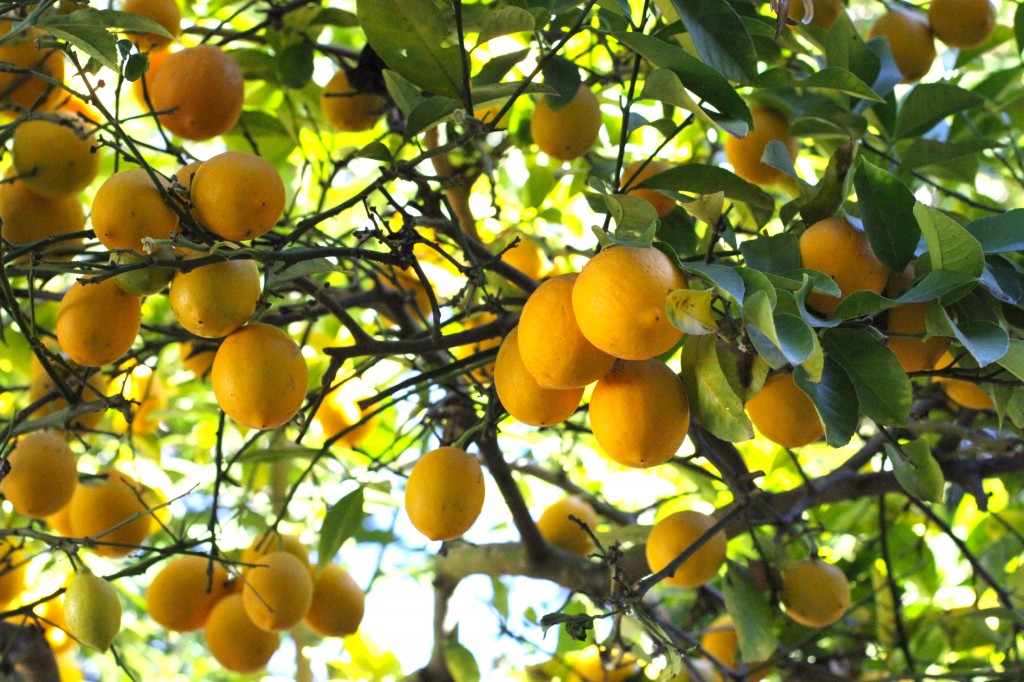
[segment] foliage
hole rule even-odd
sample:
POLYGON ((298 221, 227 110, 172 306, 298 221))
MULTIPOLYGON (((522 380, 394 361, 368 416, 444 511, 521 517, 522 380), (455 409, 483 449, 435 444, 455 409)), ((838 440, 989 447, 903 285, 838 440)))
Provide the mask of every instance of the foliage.
MULTIPOLYGON (((195 142, 174 136, 148 96, 163 57, 139 36, 171 34, 157 22, 88 1, 0 2, 0 131, 7 152, 21 123, 76 117, 99 157, 99 176, 76 200, 94 209, 85 229, 15 238, 16 216, 0 205, 0 414, 4 416, 3 465, 21 434, 63 428, 78 459, 79 489, 132 477, 123 528, 149 522, 148 539, 119 546, 110 537, 74 533, 75 518, 21 516, 3 502, 5 557, 29 557, 27 586, 14 585, 0 632, 5 651, 51 642, 24 667, 32 679, 53 679, 54 619, 43 608, 57 602, 75 565, 116 588, 126 625, 107 653, 79 649, 72 655, 89 679, 238 679, 211 658, 201 633, 170 633, 147 615, 143 593, 172 556, 198 554, 244 582, 241 552, 270 529, 295 535, 311 551, 313 576, 342 563, 368 596, 360 632, 342 638, 319 638, 301 623, 288 631, 268 670, 298 679, 571 679, 574 661, 643 679, 681 679, 707 662, 702 637, 726 613, 735 626, 739 665, 772 679, 1020 679, 1024 677, 1024 6, 1004 3, 980 44, 945 47, 922 80, 905 84, 885 38, 866 38, 883 5, 855 0, 830 26, 785 22, 791 2, 741 0, 336 0, 183 3, 182 35, 175 44, 213 44, 237 65, 245 79, 243 110, 225 135, 195 142), (679 375, 692 418, 684 445, 646 470, 615 463, 600 449, 585 409, 535 429, 508 417, 490 378, 499 344, 516 325, 527 298, 546 277, 579 271, 598 250, 655 246, 687 281, 655 312, 687 333, 653 361, 679 375), (264 343, 212 365, 218 395, 200 358, 222 340, 196 338, 182 328, 164 285, 176 277, 225 261, 252 261, 263 278, 251 319, 283 330, 291 370, 264 343), (449 445, 484 465, 484 509, 463 539, 429 542, 401 509, 406 482, 421 454, 449 445), (679 550, 673 569, 722 531, 729 537, 725 566, 710 582, 692 589, 664 581, 672 568, 655 573, 645 563, 646 539, 654 522, 686 509, 713 519, 697 541, 679 550), (799 238, 812 224, 840 215, 863 232, 889 283, 857 291, 802 263, 799 238), (784 449, 754 427, 743 406, 775 375, 788 373, 812 404, 824 434, 815 443, 784 449), (781 575, 817 555, 846 577, 851 608, 819 632, 786 619, 781 575), (108 305, 57 315, 65 291, 86 277, 143 287, 140 328, 127 353, 68 358, 82 327, 87 341, 133 328, 108 305), (585 88, 597 97, 601 117, 597 142, 578 158, 561 161, 538 150, 532 116, 539 105, 548 124, 585 88), (96 222, 122 191, 102 184, 128 168, 175 227, 132 226, 131 245, 110 243, 96 222), (191 163, 238 151, 265 158, 285 183, 287 201, 259 190, 277 179, 260 163, 261 180, 218 181, 206 206, 193 206, 191 163), (888 342, 890 313, 907 304, 927 305, 920 328, 891 334, 942 339, 951 359, 909 374, 888 342), (593 543, 586 556, 547 543, 534 522, 555 501, 572 494, 595 510, 598 522, 574 521, 593 543), (211 232, 201 214, 274 205, 238 242, 211 232), (325 116, 323 86, 344 68, 349 87, 372 109, 325 116), (766 110, 773 127, 748 164, 728 163, 725 141, 747 136, 766 110), (241 386, 245 411, 273 413, 243 427, 220 386, 241 386), (64 78, 46 60, 18 61, 31 50, 58 52, 64 78), (674 207, 662 215, 639 191, 654 191, 674 207)), ((639 414, 615 409, 619 437, 638 424, 657 441, 682 429, 680 424, 656 424, 660 403, 639 414)), ((25 561, 0 558, 0 578, 24 580, 25 561)), ((628 290, 635 278, 619 273, 599 295, 628 290)), ((215 303, 235 286, 212 286, 203 294, 215 303)), ((544 134, 589 135, 589 123, 544 134)))

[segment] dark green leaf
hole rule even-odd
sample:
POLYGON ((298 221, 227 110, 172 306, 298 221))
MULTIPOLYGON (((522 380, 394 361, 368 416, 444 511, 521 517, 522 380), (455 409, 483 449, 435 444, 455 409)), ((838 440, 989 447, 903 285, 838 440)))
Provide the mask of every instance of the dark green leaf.
POLYGON ((839 146, 830 158, 827 168, 816 188, 815 195, 800 208, 800 214, 808 225, 833 216, 846 199, 849 193, 849 173, 856 147, 852 141, 839 146))
POLYGON ((718 356, 717 339, 715 335, 687 337, 682 350, 681 377, 686 388, 692 414, 707 430, 719 438, 731 442, 743 441, 753 437, 753 428, 744 410, 744 404, 731 385, 723 370, 718 356))
POLYGON ((883 101, 864 81, 846 69, 835 67, 827 67, 819 71, 803 76, 787 68, 778 68, 769 70, 759 74, 755 80, 755 85, 766 88, 804 88, 810 90, 819 90, 839 92, 859 98, 874 101, 883 101))
POLYGON ((1024 50, 1024 4, 1018 4, 1014 13, 1014 33, 1017 45, 1017 54, 1020 55, 1024 50))
POLYGON ((529 55, 529 50, 518 51, 492 57, 483 66, 473 79, 473 86, 491 84, 500 82, 511 69, 529 55))
POLYGON ((985 101, 981 96, 949 83, 927 83, 916 85, 903 102, 897 118, 895 136, 899 138, 918 136, 930 130, 938 123, 951 114, 981 107, 985 101))
POLYGON ((726 0, 672 0, 672 4, 678 12, 692 39, 697 52, 705 63, 729 79, 746 84, 757 71, 757 56, 750 36, 740 17, 726 0))
POLYGON ((884 170, 862 159, 853 176, 865 232, 876 256, 893 271, 901 272, 914 256, 921 234, 914 212, 916 201, 909 189, 898 179, 884 170))
POLYGON ((668 43, 655 37, 635 32, 622 32, 612 34, 619 41, 648 60, 658 68, 670 70, 677 76, 682 85, 726 116, 752 125, 752 120, 748 106, 722 74, 677 46, 668 43))
POLYGON ((129 54, 124 66, 124 78, 130 82, 136 81, 144 75, 149 70, 150 66, 147 53, 136 53, 129 54))
POLYGON ((311 460, 320 454, 320 448, 308 448, 300 446, 274 446, 268 448, 249 450, 238 459, 247 463, 268 463, 282 461, 289 461, 294 459, 311 460))
POLYGON ((59 14, 49 15, 39 20, 38 27, 50 33, 56 38, 66 41, 110 69, 118 71, 117 37, 106 28, 101 10, 87 8, 74 11, 69 14, 59 14))
POLYGON ((88 10, 99 12, 99 21, 105 28, 123 33, 152 34, 167 38, 173 38, 166 28, 155 20, 137 13, 106 9, 102 10, 88 10))
POLYGON ((410 138, 421 132, 437 125, 451 115, 454 111, 462 106, 460 101, 445 97, 428 97, 420 103, 408 114, 405 135, 410 138))
POLYGON ((311 23, 312 25, 333 26, 344 28, 357 26, 359 22, 357 16, 351 12, 336 8, 322 7, 311 23))
POLYGON ((534 16, 524 9, 512 6, 500 6, 491 10, 484 27, 479 34, 478 45, 497 37, 522 32, 533 31, 535 27, 534 16))
POLYGON ((975 139, 958 142, 950 143, 920 138, 914 138, 909 147, 902 153, 900 158, 901 166, 907 169, 914 169, 934 165, 947 163, 965 157, 973 157, 982 151, 1001 146, 999 143, 983 139, 975 139))
POLYGON ((279 52, 275 61, 278 81, 286 87, 296 89, 304 88, 312 79, 314 66, 314 45, 306 41, 288 46, 279 52))
POLYGON ((648 183, 649 188, 700 194, 712 194, 722 190, 727 198, 747 203, 759 225, 763 225, 771 216, 774 211, 774 198, 758 187, 744 180, 727 170, 714 166, 698 164, 680 164, 664 172, 660 173, 648 183))
POLYGON ((859 420, 858 400, 855 386, 844 369, 835 361, 827 357, 824 361, 820 383, 815 383, 811 381, 806 370, 800 366, 794 370, 794 382, 807 394, 815 405, 824 425, 826 441, 831 447, 840 447, 848 443, 855 433, 859 420))
POLYGON ((451 45, 454 14, 448 11, 441 11, 438 5, 429 0, 357 0, 357 15, 368 42, 388 66, 419 87, 431 93, 461 101, 465 98, 460 47, 451 45))
POLYGON ((934 300, 951 292, 962 288, 966 285, 976 281, 975 277, 962 273, 943 270, 932 270, 923 279, 895 300, 902 303, 920 302, 934 300))
POLYGON ((949 270, 977 277, 981 275, 984 268, 984 257, 980 242, 958 223, 937 210, 918 202, 914 209, 914 215, 924 236, 933 269, 949 270))
MULTIPOLYGON (((825 45, 825 53, 828 66, 841 68, 850 72, 861 81, 875 86, 875 82, 880 70, 880 61, 877 55, 868 48, 848 15, 844 12, 826 38, 825 45)), ((875 92, 883 96, 888 93, 875 88, 875 92)))
POLYGON ((1024 250, 1024 208, 1014 208, 1004 213, 979 219, 967 224, 966 229, 981 245, 983 252, 987 254, 1013 252, 1024 250))
POLYGON ((586 614, 574 614, 557 612, 544 615, 540 620, 540 624, 544 633, 553 626, 561 624, 565 626, 566 631, 575 641, 583 641, 587 639, 587 632, 593 629, 593 623, 594 617, 586 614))
POLYGON ((740 250, 747 266, 766 273, 782 274, 800 268, 800 260, 798 239, 792 232, 769 236, 761 235, 754 239, 745 241, 740 244, 740 250))
POLYGON ((745 661, 765 661, 775 653, 778 641, 774 633, 774 615, 763 593, 755 587, 747 570, 738 564, 730 562, 728 571, 723 582, 723 593, 726 609, 731 616, 737 635, 741 659, 745 661))
POLYGON ((1007 331, 994 322, 982 320, 967 320, 956 322, 949 318, 949 323, 954 335, 974 358, 980 367, 984 367, 1004 357, 1008 351, 1010 340, 1007 331))
POLYGON ((408 116, 424 99, 418 87, 395 71, 385 68, 383 75, 387 89, 392 98, 404 115, 408 116))
POLYGON ((746 286, 743 279, 738 272, 738 268, 714 264, 687 263, 683 265, 684 272, 698 276, 715 285, 725 295, 729 296, 734 303, 742 304, 746 295, 746 286))
POLYGON ((582 84, 579 68, 572 62, 560 56, 556 56, 545 63, 542 70, 545 85, 554 90, 554 94, 548 96, 548 104, 554 111, 568 104, 574 97, 582 84))
POLYGON ((927 442, 923 439, 917 439, 897 446, 887 442, 885 446, 887 456, 892 466, 894 475, 899 483, 908 493, 926 501, 942 503, 945 480, 941 468, 935 459, 927 442))
POLYGON ((362 527, 366 514, 363 509, 364 497, 363 488, 359 487, 339 500, 327 513, 320 531, 318 550, 318 566, 321 570, 330 563, 346 540, 362 527))
POLYGON ((863 414, 883 425, 902 426, 908 421, 912 395, 910 379, 900 365, 892 351, 882 344, 879 338, 866 329, 856 328, 834 328, 823 332, 822 343, 825 354, 843 368, 852 382, 857 393, 860 410, 863 414))

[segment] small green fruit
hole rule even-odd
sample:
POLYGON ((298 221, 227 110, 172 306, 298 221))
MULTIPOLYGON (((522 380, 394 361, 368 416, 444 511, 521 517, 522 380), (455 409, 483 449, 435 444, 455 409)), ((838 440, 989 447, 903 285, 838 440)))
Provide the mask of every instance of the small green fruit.
POLYGON ((83 644, 104 651, 110 646, 121 628, 122 606, 114 588, 105 580, 86 570, 76 574, 66 589, 64 605, 64 614, 70 633, 83 644))
MULTIPOLYGON (((151 266, 118 274, 114 278, 120 288, 126 293, 140 297, 158 293, 167 286, 175 273, 175 268, 167 266, 151 266)), ((157 260, 174 260, 174 250, 168 246, 162 246, 147 257, 128 253, 118 254, 117 265, 124 265, 157 260)))

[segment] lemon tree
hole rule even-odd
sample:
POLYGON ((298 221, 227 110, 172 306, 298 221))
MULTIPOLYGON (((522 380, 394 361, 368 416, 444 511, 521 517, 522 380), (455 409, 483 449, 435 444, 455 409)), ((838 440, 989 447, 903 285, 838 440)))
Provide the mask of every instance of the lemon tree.
POLYGON ((752 3, 735 0, 406 0, 29 2, 4 2, 0 38, 0 362, 0 584, 3 651, 32 679, 204 679, 389 680, 1024 679, 1024 440, 1024 107, 1024 9, 982 0, 938 0, 919 6, 826 0, 752 3))

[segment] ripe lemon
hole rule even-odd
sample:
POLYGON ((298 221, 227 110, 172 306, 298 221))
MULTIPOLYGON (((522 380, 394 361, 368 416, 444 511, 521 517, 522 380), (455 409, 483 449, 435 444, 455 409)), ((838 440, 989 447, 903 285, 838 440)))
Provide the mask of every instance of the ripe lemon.
POLYGON ((594 544, 591 536, 569 517, 571 516, 586 524, 592 533, 598 524, 598 516, 590 504, 578 496, 570 495, 559 500, 546 508, 537 522, 537 527, 541 535, 548 543, 578 554, 585 555, 594 549, 594 544))
POLYGON ((819 221, 807 228, 800 236, 799 243, 802 267, 819 271, 831 277, 840 289, 841 295, 839 299, 820 293, 811 293, 807 298, 807 305, 824 315, 831 315, 842 301, 856 291, 870 291, 881 294, 890 275, 890 271, 875 255, 866 235, 857 229, 845 218, 837 216, 819 221))
POLYGON ((666 300, 670 291, 687 287, 685 278, 669 257, 654 247, 636 248, 617 246, 602 250, 583 267, 574 285, 572 297, 573 311, 582 334, 597 348, 615 357, 630 360, 645 360, 668 351, 681 339, 683 333, 671 324, 666 311, 666 300))
MULTIPOLYGON (((11 69, 0 72, 0 95, 3 109, 15 107, 26 109, 47 110, 55 107, 63 91, 49 82, 26 72, 30 70, 59 82, 64 81, 65 63, 63 52, 57 47, 36 48, 37 39, 48 37, 45 32, 35 28, 30 28, 0 47, 0 61, 8 64, 11 69)), ((12 21, 1 21, 0 26, 0 36, 5 36, 11 31, 12 21)))
POLYGON ((272 164, 260 157, 246 152, 230 151, 216 156, 202 164, 195 173, 190 190, 195 214, 200 223, 209 230, 226 239, 241 241, 252 239, 269 231, 283 214, 286 200, 285 186, 281 177, 272 164))
POLYGON ((122 606, 115 590, 106 580, 86 570, 75 574, 66 588, 64 604, 64 615, 70 632, 79 642, 102 651, 107 650, 121 628, 122 606))
MULTIPOLYGON (((704 535, 715 524, 715 518, 693 510, 684 510, 670 515, 657 522, 650 532, 646 546, 646 556, 652 572, 656 573, 668 566, 672 561, 704 535)), ((665 583, 684 588, 697 587, 705 584, 714 578, 725 561, 727 542, 724 532, 718 531, 707 540, 699 549, 680 565, 673 575, 665 578, 665 583)))
MULTIPOLYGON (((132 403, 132 419, 130 427, 133 434, 139 435, 155 433, 159 425, 159 418, 153 415, 167 406, 166 393, 163 382, 159 375, 146 365, 138 364, 112 381, 113 387, 120 390, 120 394, 128 401, 132 403)), ((129 425, 122 413, 118 411, 113 416, 112 420, 114 429, 119 432, 128 432, 129 425)))
POLYGON ((242 594, 245 611, 254 624, 261 629, 274 632, 289 629, 298 624, 309 610, 313 592, 313 584, 308 565, 289 552, 275 551, 260 557, 260 565, 252 567, 245 573, 243 580, 244 584, 242 594))
MULTIPOLYGON (((738 637, 731 616, 724 613, 713 621, 702 637, 701 646, 710 657, 716 660, 731 671, 738 670, 740 663, 738 637)), ((750 663, 747 667, 755 669, 743 678, 746 682, 758 682, 768 675, 772 671, 772 667, 757 663, 750 663)), ((719 682, 725 682, 726 678, 716 668, 714 679, 719 682)))
POLYGON ((228 416, 244 426, 257 429, 272 429, 284 425, 297 414, 304 400, 308 378, 308 369, 299 347, 283 330, 265 323, 252 323, 228 335, 218 349, 211 371, 211 383, 218 404, 228 416))
POLYGON ((594 387, 589 408, 589 416, 593 433, 602 450, 610 457, 624 466, 646 468, 665 462, 675 455, 687 435, 690 419, 689 404, 683 383, 668 366, 657 360, 623 361, 616 364, 594 387))
POLYGON ((168 239, 180 230, 178 216, 165 201, 164 194, 169 192, 169 183, 160 176, 160 189, 144 168, 133 168, 114 173, 99 187, 93 200, 91 218, 92 225, 97 237, 106 248, 112 250, 122 249, 142 252, 142 239, 146 237, 161 240, 168 239))
POLYGON ((494 368, 494 385, 498 396, 507 412, 514 418, 526 424, 539 427, 555 425, 564 421, 574 413, 583 395, 583 388, 569 389, 546 389, 541 387, 523 363, 519 348, 517 327, 511 330, 500 346, 494 368))
MULTIPOLYGON (((948 398, 957 404, 968 409, 981 410, 995 409, 995 404, 991 396, 977 384, 968 380, 940 377, 935 377, 934 381, 940 383, 948 398)), ((940 358, 935 365, 935 369, 939 370, 948 369, 954 369, 958 367, 948 349, 940 358)))
POLYGON ((194 555, 182 555, 172 559, 165 564, 152 580, 146 592, 146 608, 152 619, 170 631, 194 631, 203 627, 217 602, 231 592, 227 570, 217 561, 194 555))
POLYGON ((172 133, 186 139, 197 141, 207 140, 230 131, 240 117, 245 95, 242 71, 232 58, 219 47, 209 44, 202 44, 169 54, 160 67, 148 82, 150 99, 155 112, 170 111, 158 116, 159 123, 172 133))
POLYGON ((5 606, 22 594, 25 588, 28 565, 30 557, 26 555, 24 550, 12 544, 8 539, 0 540, 0 606, 5 606))
MULTIPOLYGON (((830 30, 845 11, 846 7, 842 0, 812 0, 813 14, 809 24, 824 30, 830 30)), ((791 0, 788 13, 789 18, 802 23, 806 15, 806 9, 803 0, 791 0)))
POLYGON ((570 161, 584 155, 597 141, 602 122, 599 102, 591 90, 581 84, 570 101, 557 109, 552 108, 548 98, 543 95, 537 102, 534 114, 531 120, 531 133, 539 150, 560 161, 570 161))
POLYGON ((352 447, 356 447, 372 434, 379 424, 379 415, 375 415, 364 420, 364 413, 357 401, 376 395, 374 390, 357 377, 352 377, 324 398, 313 417, 321 424, 325 438, 329 438, 349 429, 344 435, 338 438, 335 442, 352 447))
POLYGON ((997 17, 996 6, 989 0, 932 0, 928 10, 928 22, 936 38, 951 47, 963 49, 973 48, 988 39, 995 29, 997 17))
MULTIPOLYGON (((24 180, 11 180, 13 170, 7 174, 8 181, 0 184, 0 235, 13 246, 25 245, 49 238, 81 231, 85 225, 85 216, 82 204, 77 197, 49 198, 35 193, 24 180)), ((66 239, 43 248, 43 253, 52 255, 69 254, 81 243, 82 239, 66 239)))
MULTIPOLYGON (((168 297, 171 309, 177 321, 187 331, 201 338, 217 338, 224 337, 242 326, 255 311, 262 290, 259 270, 254 260, 228 260, 198 267, 193 270, 177 272, 171 281, 168 297)), ((202 254, 194 254, 190 258, 199 258, 202 254)))
POLYGON ((931 370, 949 347, 950 339, 936 336, 925 340, 920 338, 926 331, 925 319, 927 310, 933 303, 927 302, 902 304, 888 311, 888 327, 889 337, 886 344, 895 355, 906 372, 931 370))
POLYGON ((284 552, 292 554, 304 564, 309 564, 309 551, 298 536, 290 534, 282 534, 275 530, 269 530, 255 539, 248 548, 243 551, 239 559, 244 574, 253 567, 263 563, 260 559, 273 552, 284 552))
POLYGON ((72 115, 56 113, 52 118, 27 120, 20 123, 14 131, 11 150, 14 166, 27 185, 37 194, 53 199, 74 197, 88 186, 95 178, 99 169, 99 159, 98 148, 94 149, 95 140, 93 135, 87 134, 80 120, 72 115))
POLYGON ((626 166, 622 174, 622 187, 628 188, 628 195, 647 200, 655 209, 659 218, 666 217, 675 207, 677 202, 673 198, 658 190, 633 188, 653 176, 670 169, 667 163, 657 160, 651 160, 644 165, 644 161, 638 161, 626 166))
POLYGON ((833 624, 845 614, 851 603, 850 586, 845 575, 837 566, 815 559, 807 559, 794 564, 782 572, 782 601, 786 608, 786 614, 795 621, 808 627, 821 628, 833 624))
POLYGON ((151 19, 166 29, 171 36, 170 38, 151 33, 133 34, 129 37, 142 49, 166 46, 180 35, 182 14, 176 0, 124 0, 121 7, 122 11, 139 15, 151 19))
POLYGON ((184 341, 179 346, 179 356, 184 367, 198 378, 201 379, 207 378, 212 367, 216 352, 216 348, 202 345, 194 341, 184 341))
POLYGON ((98 555, 114 558, 126 556, 135 550, 151 532, 151 521, 147 506, 143 502, 145 490, 135 479, 118 471, 109 469, 101 471, 95 478, 79 483, 67 508, 73 537, 93 538, 99 541, 91 547, 98 555))
POLYGON ((56 336, 59 346, 74 362, 84 366, 102 366, 117 360, 130 350, 141 326, 141 299, 123 292, 114 279, 110 278, 94 284, 87 280, 79 280, 64 294, 57 313, 56 324, 56 336))
POLYGON ((879 17, 872 25, 867 35, 868 39, 883 36, 888 42, 891 53, 905 83, 914 83, 928 73, 936 56, 932 30, 925 18, 915 12, 891 5, 888 12, 879 17))
POLYGON ((616 651, 609 652, 606 660, 601 657, 600 652, 595 646, 571 657, 570 662, 573 670, 568 677, 568 682, 626 682, 634 679, 642 672, 636 661, 636 657, 628 653, 623 654, 616 651))
POLYGON ((341 637, 354 634, 358 629, 364 614, 365 596, 362 590, 346 570, 334 564, 328 564, 315 581, 311 606, 304 619, 305 624, 316 634, 326 637, 341 637))
POLYGON ((41 431, 30 434, 19 440, 7 459, 11 469, 0 483, 0 490, 18 513, 31 518, 39 519, 56 513, 70 502, 78 483, 77 458, 61 435, 51 431, 41 431))
POLYGON ((546 263, 542 248, 538 240, 517 230, 506 231, 494 240, 492 250, 498 247, 503 248, 517 238, 519 239, 518 243, 513 247, 503 251, 500 257, 501 261, 515 268, 535 280, 539 279, 543 274, 546 268, 546 263))
MULTIPOLYGON (((66 399, 59 393, 53 380, 46 372, 36 358, 32 360, 32 378, 29 388, 29 402, 34 403, 52 394, 52 399, 45 401, 33 414, 33 418, 39 418, 68 407, 66 399)), ((90 374, 84 383, 74 374, 62 378, 76 399, 75 404, 100 400, 106 396, 107 384, 107 377, 98 371, 90 374)), ((96 429, 104 416, 105 408, 101 408, 95 411, 86 413, 73 420, 71 428, 96 429)), ((62 370, 58 367, 56 369, 63 374, 62 370)))
POLYGON ((460 537, 474 524, 482 509, 485 491, 483 475, 479 462, 465 451, 454 447, 444 446, 424 454, 413 467, 405 486, 405 508, 413 525, 423 534, 432 540, 450 540, 460 537))
POLYGON ((206 643, 211 655, 227 670, 240 673, 252 673, 263 669, 270 660, 280 644, 280 635, 276 632, 265 631, 257 627, 245 612, 242 593, 232 593, 219 600, 210 613, 204 629, 206 643))
POLYGON ((573 290, 579 276, 575 272, 556 276, 543 282, 529 297, 522 311, 518 328, 518 348, 526 368, 542 388, 567 389, 583 387, 597 380, 608 372, 615 360, 613 356, 597 348, 585 337, 578 324, 573 309, 573 290))
POLYGON ((796 448, 818 440, 824 433, 824 428, 812 401, 795 383, 792 374, 774 374, 768 378, 759 392, 746 403, 746 411, 752 423, 770 441, 787 448, 796 448))
POLYGON ((787 175, 781 170, 763 162, 762 158, 769 143, 773 141, 780 141, 785 145, 791 158, 795 160, 800 146, 790 135, 790 125, 785 115, 776 110, 763 107, 751 108, 753 127, 743 139, 731 136, 726 137, 724 144, 724 152, 736 175, 754 184, 765 185, 774 183, 787 175))
POLYGON ((387 105, 386 99, 379 94, 359 92, 350 82, 348 74, 345 69, 340 69, 332 77, 322 91, 321 100, 321 109, 328 122, 337 129, 348 132, 358 132, 371 129, 381 117, 387 105))

